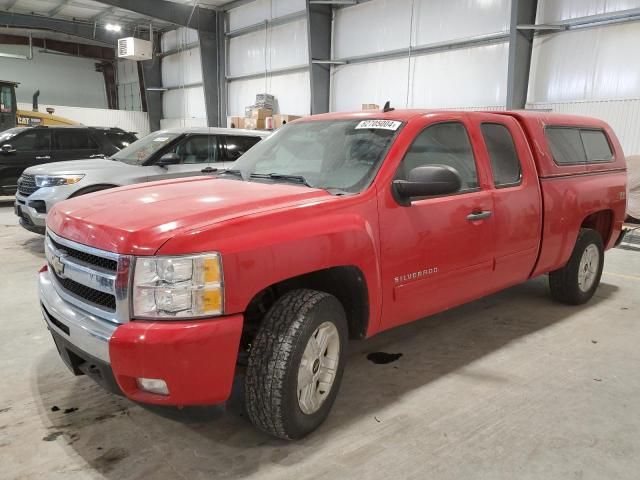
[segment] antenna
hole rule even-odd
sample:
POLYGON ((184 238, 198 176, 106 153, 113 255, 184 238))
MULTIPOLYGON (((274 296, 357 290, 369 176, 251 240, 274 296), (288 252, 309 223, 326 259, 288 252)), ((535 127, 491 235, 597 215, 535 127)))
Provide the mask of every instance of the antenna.
POLYGON ((390 106, 390 101, 387 101, 384 106, 383 108, 383 112, 388 112, 393 111, 396 109, 390 106))

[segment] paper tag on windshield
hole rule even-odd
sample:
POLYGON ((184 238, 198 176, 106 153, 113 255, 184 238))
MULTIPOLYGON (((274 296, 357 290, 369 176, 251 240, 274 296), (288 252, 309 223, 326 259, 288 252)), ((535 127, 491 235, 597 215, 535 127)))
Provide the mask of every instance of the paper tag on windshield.
POLYGON ((155 142, 163 142, 169 139, 169 137, 158 137, 152 140, 155 142))
POLYGON ((363 120, 354 128, 359 129, 383 129, 395 131, 399 128, 402 122, 398 121, 388 120, 363 120))

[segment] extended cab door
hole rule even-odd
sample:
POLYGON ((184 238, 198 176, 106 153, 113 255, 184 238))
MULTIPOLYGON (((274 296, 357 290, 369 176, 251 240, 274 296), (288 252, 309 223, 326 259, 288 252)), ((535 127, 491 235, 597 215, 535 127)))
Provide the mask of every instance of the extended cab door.
POLYGON ((541 237, 542 219, 540 186, 531 149, 522 129, 515 119, 504 115, 485 113, 476 113, 473 120, 480 131, 491 168, 490 182, 494 205, 494 214, 495 236, 493 246, 495 257, 495 274, 493 278, 493 290, 499 290, 527 280, 532 272, 537 259, 541 237))
POLYGON ((464 113, 453 112, 421 120, 422 124, 400 163, 394 179, 407 179, 409 171, 417 167, 436 164, 449 165, 458 171, 462 179, 462 189, 457 193, 443 196, 414 199, 410 206, 402 206, 395 200, 391 184, 383 194, 379 204, 381 252, 380 257, 384 292, 383 301, 382 330, 420 318, 481 296, 490 288, 493 271, 494 207, 492 194, 487 179, 487 166, 478 144, 478 132, 464 113))

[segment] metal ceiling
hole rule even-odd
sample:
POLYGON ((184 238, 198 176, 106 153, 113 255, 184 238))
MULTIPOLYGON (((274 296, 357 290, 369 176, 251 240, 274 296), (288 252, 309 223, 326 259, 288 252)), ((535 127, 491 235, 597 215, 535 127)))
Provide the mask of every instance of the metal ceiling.
MULTIPOLYGON (((98 1, 88 0, 0 0, 0 11, 14 13, 40 16, 50 18, 96 24, 102 26, 111 23, 126 26, 130 29, 137 28, 145 30, 151 25, 157 30, 173 28, 172 24, 147 16, 142 15, 120 8, 108 6, 98 1)), ((216 8, 228 4, 231 0, 198 0, 197 4, 202 7, 216 8)), ((176 3, 190 5, 194 5, 194 0, 170 0, 176 3)))

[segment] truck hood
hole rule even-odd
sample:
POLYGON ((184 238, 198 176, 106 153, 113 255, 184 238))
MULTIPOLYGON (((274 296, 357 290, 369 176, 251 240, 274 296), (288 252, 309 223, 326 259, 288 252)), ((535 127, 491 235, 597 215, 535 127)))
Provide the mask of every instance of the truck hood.
POLYGON ((80 160, 56 162, 30 167, 24 171, 24 173, 34 175, 50 175, 73 174, 81 174, 89 171, 102 170, 110 170, 121 167, 132 167, 122 162, 105 159, 87 159, 85 160, 80 160))
POLYGON ((125 254, 152 255, 168 240, 176 235, 240 217, 283 208, 292 208, 322 201, 329 201, 334 197, 325 191, 296 185, 276 183, 261 183, 206 177, 193 177, 185 179, 162 181, 117 188, 71 199, 57 204, 47 216, 47 227, 61 237, 100 249, 125 254))

